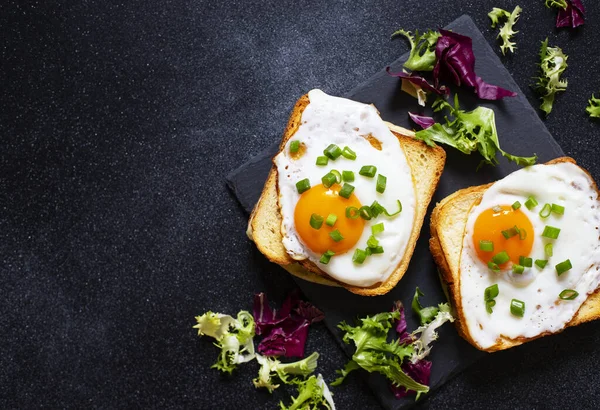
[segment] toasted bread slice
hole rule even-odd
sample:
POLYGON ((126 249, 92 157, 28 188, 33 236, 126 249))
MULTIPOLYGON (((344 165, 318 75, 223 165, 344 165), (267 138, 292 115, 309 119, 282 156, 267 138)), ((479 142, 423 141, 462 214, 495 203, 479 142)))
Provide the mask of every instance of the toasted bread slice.
MULTIPOLYGON (((484 193, 493 184, 487 184, 460 190, 450 195, 437 204, 432 213, 430 224, 431 233, 430 250, 440 271, 440 275, 456 314, 455 326, 462 337, 478 349, 490 352, 506 349, 552 333, 544 333, 532 338, 519 338, 515 339, 503 338, 489 348, 484 349, 477 345, 469 333, 461 303, 460 284, 460 262, 463 246, 463 241, 468 217, 472 207, 478 205, 484 193)), ((600 293, 596 291, 587 298, 573 318, 566 326, 575 326, 585 322, 600 318, 600 293)), ((565 162, 577 163, 569 157, 562 157, 546 163, 551 164, 565 162)))
MULTIPOLYGON (((313 263, 307 260, 298 262, 289 257, 282 243, 281 225, 282 221, 278 201, 277 170, 274 165, 271 169, 260 198, 250 216, 247 233, 249 238, 254 241, 258 249, 271 261, 280 265, 290 273, 305 280, 329 286, 341 286, 354 293, 367 296, 373 296, 385 294, 395 287, 406 271, 420 233, 426 212, 444 167, 446 155, 442 147, 429 147, 424 143, 415 139, 412 131, 387 123, 388 127, 398 139, 406 155, 412 174, 416 197, 415 217, 409 241, 404 255, 397 267, 386 281, 369 287, 359 287, 345 284, 334 279, 321 270, 313 263)), ((295 133, 300 125, 303 111, 310 101, 308 95, 304 95, 297 102, 292 112, 282 139, 280 151, 295 133)))

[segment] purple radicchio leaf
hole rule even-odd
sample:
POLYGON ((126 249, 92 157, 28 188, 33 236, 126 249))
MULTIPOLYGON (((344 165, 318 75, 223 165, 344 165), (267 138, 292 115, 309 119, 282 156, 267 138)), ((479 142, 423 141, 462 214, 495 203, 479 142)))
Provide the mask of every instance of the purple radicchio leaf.
POLYGON ((400 71, 395 73, 391 72, 391 68, 389 66, 385 68, 387 72, 390 76, 397 77, 407 80, 413 84, 417 85, 422 89, 427 92, 432 92, 438 95, 445 95, 449 94, 449 90, 444 86, 435 86, 429 83, 425 78, 411 74, 400 71))
POLYGON ((576 28, 577 27, 584 24, 585 14, 585 9, 581 1, 582 0, 567 0, 567 8, 559 10, 557 15, 556 26, 557 28, 566 27, 576 28))
POLYGON ((407 331, 407 325, 404 308, 402 302, 396 301, 392 311, 400 311, 400 317, 396 324, 395 329, 398 335, 398 339, 400 344, 409 344, 414 341, 413 337, 407 331))
POLYGON ((310 324, 323 320, 324 314, 312 304, 301 300, 298 292, 294 291, 287 297, 279 311, 270 309, 265 293, 255 294, 254 301, 253 314, 256 325, 256 334, 265 336, 257 347, 260 353, 266 355, 283 355, 289 357, 303 357, 305 345, 310 324))
MULTIPOLYGON (((401 367, 404 372, 414 380, 419 383, 424 384, 429 386, 431 372, 432 362, 423 359, 413 363, 409 361, 403 363, 401 367)), ((391 385, 391 390, 397 399, 410 395, 415 395, 416 391, 408 390, 404 387, 391 385)))
POLYGON ((409 112, 409 115, 412 121, 414 122, 423 129, 426 129, 430 127, 435 124, 435 120, 431 117, 423 116, 409 112))
POLYGON ((498 100, 508 96, 513 97, 518 94, 497 86, 485 83, 475 72, 475 57, 472 48, 472 41, 470 37, 464 36, 456 33, 441 29, 440 31, 441 35, 437 42, 435 51, 437 60, 433 70, 434 86, 438 87, 441 80, 449 81, 458 86, 464 86, 473 89, 479 98, 487 100, 498 100))

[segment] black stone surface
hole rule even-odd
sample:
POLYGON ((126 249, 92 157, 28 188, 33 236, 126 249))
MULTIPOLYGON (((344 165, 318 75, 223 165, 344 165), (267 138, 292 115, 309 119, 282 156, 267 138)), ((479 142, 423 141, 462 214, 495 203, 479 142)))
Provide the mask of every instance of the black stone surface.
MULTIPOLYGON (((251 307, 252 294, 265 290, 279 303, 295 283, 278 268, 265 261, 244 236, 246 216, 224 184, 225 175, 278 138, 296 97, 315 87, 336 95, 347 92, 408 50, 403 41, 389 41, 390 33, 400 27, 411 29, 443 26, 464 13, 471 15, 489 43, 496 45, 486 14, 493 7, 513 8, 510 1, 340 1, 336 2, 280 1, 104 1, 64 2, 7 0, 0 5, 0 77, 3 86, 0 101, 0 348, 0 403, 3 408, 131 408, 274 408, 294 391, 281 389, 272 396, 252 387, 257 368, 253 362, 228 378, 209 368, 218 354, 210 341, 196 338, 193 316, 209 309, 229 313, 251 307)), ((515 408, 596 407, 599 401, 600 327, 593 322, 512 350, 486 356, 421 404, 421 408, 515 408)), ((587 118, 584 108, 591 93, 600 91, 599 3, 583 0, 588 10, 586 26, 574 31, 553 29, 554 12, 546 10, 541 1, 525 4, 519 27, 517 54, 501 59, 534 107, 538 100, 528 87, 535 73, 539 41, 547 36, 569 55, 569 89, 556 101, 555 110, 544 123, 563 149, 600 180, 597 152, 600 124, 587 118)), ((307 351, 320 351, 319 371, 329 379, 345 361, 344 354, 323 324, 311 328, 307 351)), ((360 378, 354 377, 335 391, 338 408, 378 408, 378 402, 360 378)))

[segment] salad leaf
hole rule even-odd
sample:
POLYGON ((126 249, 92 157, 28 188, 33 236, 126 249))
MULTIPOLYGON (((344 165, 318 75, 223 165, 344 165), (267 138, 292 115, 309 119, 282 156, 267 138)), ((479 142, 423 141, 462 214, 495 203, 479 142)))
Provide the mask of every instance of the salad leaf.
POLYGON ((396 322, 395 330, 398 335, 398 340, 400 344, 409 344, 413 342, 413 338, 407 331, 407 324, 405 316, 405 311, 402 302, 396 301, 393 311, 398 311, 400 314, 399 318, 396 322))
POLYGON ((411 307, 413 311, 419 315, 421 325, 425 325, 433 320, 437 314, 439 310, 437 307, 432 306, 423 308, 419 300, 419 296, 424 296, 424 295, 417 286, 413 299, 411 307))
POLYGON ((289 406, 285 406, 281 401, 280 406, 281 410, 312 409, 316 409, 321 405, 331 410, 335 410, 335 405, 333 401, 332 394, 326 384, 321 374, 317 376, 313 376, 303 381, 294 382, 298 385, 298 396, 292 399, 292 404, 289 406))
POLYGON ((292 383, 288 377, 289 375, 306 377, 315 371, 317 366, 317 362, 319 355, 316 351, 313 354, 299 361, 290 363, 282 363, 278 360, 274 358, 263 356, 257 353, 256 358, 261 366, 259 370, 259 376, 252 381, 256 388, 265 387, 272 393, 274 389, 278 388, 280 384, 275 384, 273 379, 276 375, 283 383, 292 383))
POLYGON ((298 294, 294 292, 287 297, 279 311, 271 309, 264 293, 255 295, 253 312, 256 323, 257 334, 265 336, 258 346, 258 350, 261 354, 271 356, 303 357, 305 345, 310 324, 320 321, 324 318, 323 313, 311 304, 300 299, 298 294))
POLYGON ((435 45, 441 33, 431 30, 421 34, 416 30, 413 37, 410 31, 406 31, 401 29, 392 34, 392 38, 400 35, 406 37, 410 44, 411 48, 408 60, 404 63, 404 67, 412 71, 431 71, 433 70, 436 58, 435 51, 435 45))
POLYGON ((423 129, 425 129, 431 127, 435 122, 434 118, 419 115, 409 112, 409 115, 413 122, 414 122, 418 125, 423 129))
MULTIPOLYGON (((416 381, 420 383, 425 385, 429 385, 431 372, 432 362, 427 360, 420 360, 415 363, 409 362, 402 363, 402 370, 416 381)), ((409 390, 404 387, 391 386, 392 391, 396 398, 400 398, 416 394, 416 392, 412 390, 409 390)))
POLYGON ((589 105, 586 109, 590 117, 599 118, 600 118, 600 98, 595 98, 593 94, 591 98, 588 102, 589 105))
POLYGON ((383 374, 396 386, 403 386, 418 393, 425 393, 429 391, 429 387, 415 381, 402 370, 401 365, 403 360, 412 357, 414 350, 412 345, 400 344, 398 340, 387 342, 387 336, 393 322, 400 319, 401 313, 397 311, 381 313, 361 319, 360 324, 354 327, 342 322, 337 326, 344 332, 343 341, 348 344, 352 341, 356 348, 351 361, 347 363, 344 369, 338 372, 341 376, 332 383, 332 385, 339 385, 351 371, 361 368, 369 372, 377 372, 383 374))
POLYGON ((507 18, 507 20, 501 28, 497 37, 501 39, 502 43, 500 47, 504 56, 507 50, 514 53, 514 50, 517 44, 511 41, 513 35, 519 32, 512 30, 520 15, 523 10, 518 6, 516 6, 512 13, 502 9, 494 8, 488 15, 492 21, 492 27, 495 27, 498 23, 500 19, 507 18))
POLYGON ((217 369, 223 372, 230 373, 236 368, 237 364, 243 363, 254 359, 255 355, 253 340, 255 333, 255 323, 252 316, 248 311, 240 311, 235 319, 230 316, 210 311, 200 316, 196 316, 197 323, 193 328, 198 329, 198 335, 213 337, 217 342, 214 344, 222 350, 218 360, 212 367, 217 369))
POLYGON ((567 27, 575 28, 584 24, 585 14, 585 9, 581 1, 582 0, 546 0, 545 4, 547 8, 559 8, 556 23, 556 28, 567 27))
POLYGON ((415 330, 412 334, 416 339, 413 344, 415 351, 411 358, 411 363, 416 363, 424 358, 428 355, 432 348, 431 343, 436 340, 437 340, 438 336, 436 329, 448 321, 453 322, 454 319, 450 311, 450 306, 446 303, 438 305, 438 312, 434 319, 429 324, 421 326, 415 330))
POLYGON ((445 30, 440 30, 441 35, 436 43, 435 54, 437 61, 433 70, 434 84, 437 88, 441 80, 449 81, 458 86, 465 86, 474 90, 479 98, 489 100, 498 100, 508 96, 512 97, 518 95, 515 93, 497 86, 485 83, 475 72, 475 57, 472 48, 472 41, 470 37, 465 36, 445 30))
POLYGON ((444 99, 438 99, 433 105, 434 111, 448 110, 454 119, 450 120, 446 115, 444 124, 436 123, 426 129, 416 132, 415 138, 423 141, 431 146, 435 146, 435 142, 444 144, 454 147, 467 155, 476 150, 484 157, 483 163, 494 165, 498 163, 496 156, 498 151, 503 156, 521 166, 534 165, 538 156, 526 157, 515 156, 501 150, 495 123, 495 115, 492 109, 484 107, 479 107, 472 111, 468 112, 459 109, 458 95, 455 95, 454 107, 444 99))
POLYGON ((428 82, 425 78, 404 72, 397 72, 395 73, 391 72, 391 68, 388 66, 386 70, 388 74, 394 77, 399 77, 408 81, 418 86, 427 92, 431 92, 440 95, 445 95, 449 94, 449 90, 445 86, 435 87, 428 82))
POLYGON ((564 54, 559 47, 548 47, 548 38, 542 42, 540 53, 540 73, 535 86, 536 90, 541 96, 542 103, 540 109, 548 115, 552 110, 556 93, 565 91, 568 84, 567 80, 560 79, 560 77, 567 67, 567 62, 568 56, 564 54))

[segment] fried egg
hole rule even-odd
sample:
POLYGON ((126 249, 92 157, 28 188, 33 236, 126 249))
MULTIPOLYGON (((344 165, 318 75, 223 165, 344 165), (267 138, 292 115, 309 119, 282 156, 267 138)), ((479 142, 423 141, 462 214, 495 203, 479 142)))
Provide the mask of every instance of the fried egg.
POLYGON ((573 317, 589 294, 596 290, 600 281, 599 199, 594 182, 588 174, 573 163, 565 162, 524 168, 494 183, 484 194, 480 203, 471 208, 466 225, 460 262, 460 287, 462 307, 469 333, 478 346, 485 349, 497 344, 503 339, 533 338, 542 334, 560 331, 573 317), (527 260, 522 258, 531 258, 531 267, 527 267, 527 260), (496 285, 498 290, 496 297, 493 289, 496 285), (563 299, 567 295, 573 299, 563 299))
POLYGON ((299 127, 274 160, 278 173, 279 206, 282 218, 281 231, 286 252, 295 260, 309 260, 330 276, 344 283, 364 287, 385 281, 401 261, 410 237, 414 222, 416 203, 415 191, 411 171, 404 152, 398 140, 385 124, 374 107, 346 99, 330 96, 319 90, 311 90, 308 95, 310 102, 304 109, 299 127), (383 215, 367 220, 360 217, 354 218, 346 216, 348 208, 359 209, 363 206, 370 206, 376 201, 392 215, 398 210, 400 200, 402 212, 390 217, 383 215), (362 264, 352 260, 356 250, 366 250, 368 241, 373 234, 372 225, 383 223, 385 230, 374 235, 382 252, 368 255, 362 264), (317 165, 317 159, 324 156, 324 151, 332 144, 343 150, 346 146, 357 155, 355 159, 340 156, 334 160, 329 158, 327 165, 317 165), (327 187, 321 179, 332 170, 340 174, 350 171, 354 174, 354 181, 338 179, 334 184, 327 187), (333 215, 337 218, 332 227, 325 222, 316 230, 310 223, 313 214, 323 218, 333 215), (374 166, 377 172, 371 177, 359 175, 363 166, 374 166), (379 174, 386 178, 385 190, 381 193, 376 190, 379 174), (350 184, 355 189, 347 198, 339 193, 345 184, 350 184), (307 179, 311 188, 300 194, 296 184, 307 179), (322 256, 329 251, 334 253, 327 263, 323 263, 322 256), (336 242, 331 235, 335 230, 344 238, 336 242))

